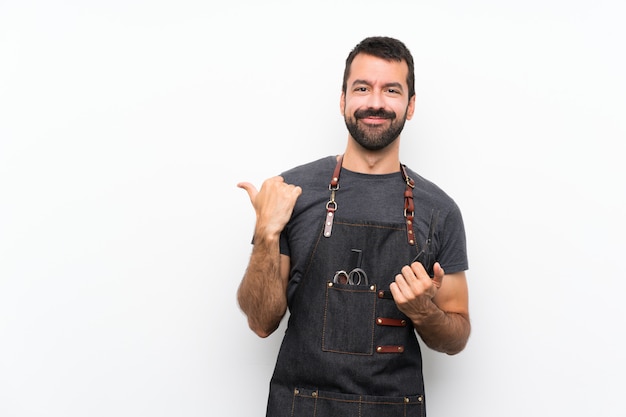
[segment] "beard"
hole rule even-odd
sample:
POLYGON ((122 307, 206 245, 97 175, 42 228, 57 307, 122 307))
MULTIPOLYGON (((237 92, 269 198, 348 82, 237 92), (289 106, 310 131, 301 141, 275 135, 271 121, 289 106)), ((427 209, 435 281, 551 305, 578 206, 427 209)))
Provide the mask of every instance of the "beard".
POLYGON ((350 134, 355 141, 364 148, 371 151, 376 151, 386 147, 397 139, 402 131, 406 120, 406 114, 398 120, 396 112, 380 109, 376 110, 372 109, 355 110, 354 116, 350 117, 344 113, 344 119, 348 130, 350 134), (362 119, 367 117, 377 117, 387 119, 391 121, 390 127, 386 128, 382 125, 367 125, 361 122, 362 119))

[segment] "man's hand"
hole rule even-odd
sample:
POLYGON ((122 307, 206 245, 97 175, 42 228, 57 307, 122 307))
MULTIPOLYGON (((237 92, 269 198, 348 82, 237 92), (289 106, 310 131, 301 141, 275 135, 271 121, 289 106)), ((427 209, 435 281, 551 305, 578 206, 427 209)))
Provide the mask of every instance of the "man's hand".
POLYGON ((256 213, 257 221, 257 232, 269 234, 279 234, 283 229, 289 220, 297 199, 302 194, 302 189, 298 186, 286 184, 281 176, 275 176, 264 181, 259 192, 254 185, 248 182, 241 182, 236 185, 247 191, 251 202, 256 213))
POLYGON ((433 312, 433 308, 436 308, 432 300, 441 286, 445 272, 438 262, 434 264, 434 279, 430 277, 420 262, 413 262, 415 263, 403 267, 400 274, 396 275, 395 282, 390 283, 390 290, 397 305, 398 309, 408 316, 415 324, 419 324, 423 321, 433 312))
POLYGON ((390 289, 399 310, 406 314, 413 323, 415 328, 427 346, 437 351, 453 355, 463 350, 469 337, 471 329, 468 310, 468 296, 466 279, 464 271, 447 275, 444 282, 444 270, 438 262, 434 264, 434 278, 430 278, 423 266, 417 261, 408 266, 404 266, 401 271, 390 285, 390 289))

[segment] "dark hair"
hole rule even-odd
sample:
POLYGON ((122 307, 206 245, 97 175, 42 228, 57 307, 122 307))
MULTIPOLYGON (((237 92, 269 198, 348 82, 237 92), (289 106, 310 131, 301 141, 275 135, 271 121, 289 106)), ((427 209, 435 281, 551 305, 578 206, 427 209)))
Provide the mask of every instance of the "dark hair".
POLYGON ((415 94, 415 87, 414 64, 413 58, 407 47, 400 41, 396 39, 388 37, 368 37, 355 46, 346 59, 342 89, 344 93, 347 91, 347 81, 349 77, 352 63, 355 57, 359 54, 365 54, 384 59, 388 61, 406 61, 408 68, 407 82, 409 90, 409 98, 415 94))

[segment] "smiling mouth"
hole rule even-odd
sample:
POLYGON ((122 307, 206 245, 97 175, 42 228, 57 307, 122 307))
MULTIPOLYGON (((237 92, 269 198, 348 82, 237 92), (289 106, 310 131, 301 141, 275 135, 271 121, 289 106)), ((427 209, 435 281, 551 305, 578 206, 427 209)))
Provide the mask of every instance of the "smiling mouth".
POLYGON ((355 111, 354 117, 358 120, 362 120, 367 123, 379 124, 384 122, 384 121, 393 119, 396 116, 394 112, 381 109, 363 109, 355 111))
POLYGON ((388 120, 390 120, 390 118, 384 117, 375 117, 369 116, 371 117, 366 117, 358 119, 359 120, 363 122, 365 124, 371 126, 377 126, 381 125, 387 121, 388 120))

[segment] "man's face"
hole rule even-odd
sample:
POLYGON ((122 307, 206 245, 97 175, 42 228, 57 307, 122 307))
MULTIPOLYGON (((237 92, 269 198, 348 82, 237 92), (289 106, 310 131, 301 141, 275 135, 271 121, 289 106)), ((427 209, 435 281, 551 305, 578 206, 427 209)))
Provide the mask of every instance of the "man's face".
POLYGON ((408 67, 406 62, 389 61, 366 54, 358 54, 352 62, 345 92, 341 97, 341 110, 351 137, 364 148, 370 150, 376 150, 383 149, 398 138, 404 126, 405 121, 412 118, 414 110, 415 100, 414 96, 409 99, 407 81, 408 67))

